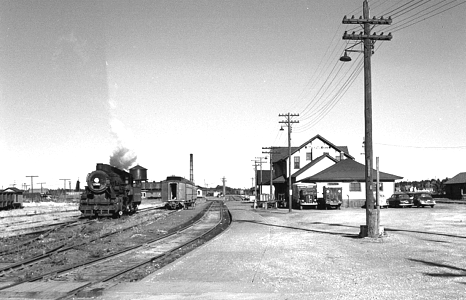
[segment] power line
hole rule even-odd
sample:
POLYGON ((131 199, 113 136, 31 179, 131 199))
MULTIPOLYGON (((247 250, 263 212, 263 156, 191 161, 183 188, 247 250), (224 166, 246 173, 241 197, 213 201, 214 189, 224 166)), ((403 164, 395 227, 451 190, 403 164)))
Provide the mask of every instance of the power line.
MULTIPOLYGON (((461 2, 453 6, 437 12, 434 14, 430 14, 454 2, 456 2, 456 0, 449 3, 447 3, 431 11, 421 15, 413 19, 412 16, 406 18, 400 21, 401 22, 410 19, 409 21, 402 23, 395 27, 391 28, 392 32, 396 32, 406 28, 414 25, 431 18, 444 12, 452 9, 458 6, 466 3, 466 1, 461 2), (418 19, 423 18, 417 21, 413 23, 413 21, 418 19), (427 16, 424 18, 421 17, 427 16)), ((437 5, 437 4, 427 8, 427 9, 431 8, 437 5)))
POLYGON ((422 146, 404 145, 389 144, 383 143, 376 143, 374 144, 385 146, 397 147, 404 148, 408 148, 427 149, 462 149, 466 148, 466 146, 422 146))

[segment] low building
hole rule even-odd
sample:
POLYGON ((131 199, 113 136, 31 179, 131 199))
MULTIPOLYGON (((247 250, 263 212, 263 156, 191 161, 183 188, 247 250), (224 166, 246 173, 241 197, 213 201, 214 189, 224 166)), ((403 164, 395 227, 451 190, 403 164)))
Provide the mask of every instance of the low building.
POLYGON ((446 197, 450 199, 465 199, 466 197, 466 172, 463 172, 458 174, 446 182, 445 183, 445 189, 446 197))
MULTIPOLYGON (((351 159, 343 160, 324 170, 300 181, 304 183, 315 183, 317 186, 318 198, 323 198, 323 187, 342 187, 343 201, 342 207, 356 207, 364 205, 366 196, 365 195, 366 191, 365 176, 365 165, 357 162, 351 159)), ((395 191, 395 181, 404 178, 399 176, 386 173, 379 171, 379 190, 383 192, 388 199, 395 191)), ((374 184, 376 183, 376 170, 372 173, 374 184)))

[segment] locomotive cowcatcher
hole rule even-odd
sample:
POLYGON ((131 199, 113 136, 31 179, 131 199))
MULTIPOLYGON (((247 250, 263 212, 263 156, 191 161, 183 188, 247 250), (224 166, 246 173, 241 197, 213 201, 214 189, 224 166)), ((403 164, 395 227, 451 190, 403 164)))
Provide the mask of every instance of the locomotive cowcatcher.
POLYGON ((141 189, 140 185, 136 184, 131 173, 125 171, 107 164, 98 163, 95 171, 89 173, 86 179, 87 186, 81 196, 79 209, 84 217, 99 216, 107 216, 118 217, 124 214, 131 214, 137 211, 138 206, 141 202, 141 189))

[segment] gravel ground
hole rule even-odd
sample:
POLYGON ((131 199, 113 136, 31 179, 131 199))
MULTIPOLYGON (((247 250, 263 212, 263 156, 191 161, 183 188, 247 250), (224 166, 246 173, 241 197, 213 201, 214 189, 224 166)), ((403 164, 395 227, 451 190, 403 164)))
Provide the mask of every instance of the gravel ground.
POLYGON ((263 237, 265 243, 276 243, 284 247, 271 247, 273 252, 268 251, 261 272, 264 276, 264 284, 273 286, 276 292, 287 295, 306 293, 312 290, 317 298, 330 299, 466 299, 466 206, 453 204, 439 204, 434 209, 424 208, 387 209, 381 211, 381 224, 385 227, 386 235, 379 239, 359 238, 359 226, 365 223, 365 210, 360 208, 324 211, 294 211, 290 214, 281 210, 258 211, 262 219, 254 222, 261 224, 268 229, 268 234, 263 237))
POLYGON ((381 224, 385 227, 386 235, 378 239, 358 238, 360 226, 365 224, 365 209, 353 208, 337 210, 295 210, 289 214, 287 209, 252 210, 251 204, 231 201, 227 204, 233 216, 233 222, 226 232, 177 261, 133 285, 124 285, 108 292, 102 299, 262 299, 462 299, 466 299, 466 205, 448 204, 439 204, 434 208, 391 208, 381 211, 381 224))

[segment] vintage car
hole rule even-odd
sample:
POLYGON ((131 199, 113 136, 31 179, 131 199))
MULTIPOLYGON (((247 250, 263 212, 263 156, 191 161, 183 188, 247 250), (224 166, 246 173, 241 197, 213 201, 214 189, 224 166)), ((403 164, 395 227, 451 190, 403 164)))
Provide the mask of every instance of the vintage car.
POLYGON ((409 197, 410 195, 414 206, 420 207, 429 206, 432 208, 434 207, 436 203, 434 199, 432 197, 430 193, 424 192, 415 192, 411 193, 408 193, 409 197))
MULTIPOLYGON (((389 206, 388 202, 383 192, 381 191, 379 191, 379 206, 381 209, 386 208, 390 207, 389 206)), ((376 194, 377 193, 373 192, 374 202, 374 209, 376 206, 376 194)), ((366 208, 366 203, 363 204, 362 208, 366 208)))
POLYGON ((412 199, 411 199, 409 195, 405 193, 400 192, 398 193, 392 194, 392 195, 388 200, 387 198, 388 206, 391 207, 412 207, 413 205, 412 199))

